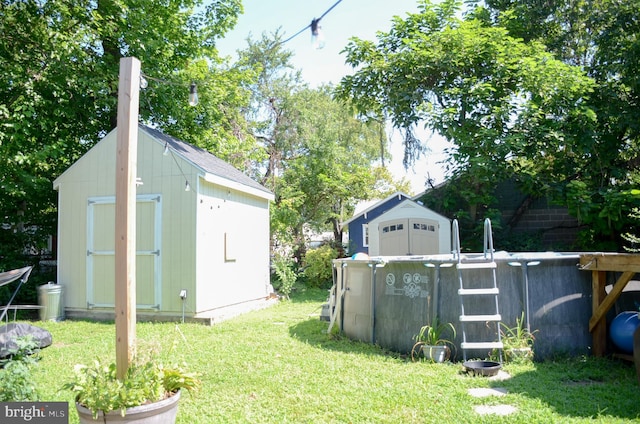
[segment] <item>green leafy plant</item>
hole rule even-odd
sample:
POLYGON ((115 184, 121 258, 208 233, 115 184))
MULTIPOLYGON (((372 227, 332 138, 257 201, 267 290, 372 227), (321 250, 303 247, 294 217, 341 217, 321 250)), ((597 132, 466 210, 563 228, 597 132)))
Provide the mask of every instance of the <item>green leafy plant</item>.
POLYGON ((307 279, 307 283, 309 287, 330 288, 333 280, 333 274, 332 261, 338 257, 338 251, 327 244, 326 244, 314 249, 307 251, 304 261, 304 275, 307 279))
POLYGON ((276 278, 272 283, 275 289, 284 297, 288 298, 297 280, 297 276, 294 267, 294 263, 292 259, 281 256, 276 256, 273 261, 272 264, 276 278))
POLYGON ((450 340, 443 337, 445 333, 450 332, 453 339, 456 337, 456 330, 451 322, 441 323, 435 318, 432 324, 422 326, 418 334, 413 337, 415 343, 411 352, 412 360, 415 360, 420 357, 420 352, 424 350, 425 348, 433 346, 445 346, 447 350, 447 358, 449 357, 451 349, 456 345, 450 340))
POLYGON ((197 390, 201 384, 197 374, 188 372, 182 367, 165 367, 160 361, 135 359, 128 368, 125 378, 120 381, 117 377, 116 363, 107 364, 96 360, 90 365, 76 365, 74 369, 75 379, 62 387, 75 393, 77 402, 91 411, 95 420, 100 412, 107 413, 111 411, 119 410, 124 417, 127 408, 159 401, 171 396, 179 390, 184 389, 190 392, 197 390))
POLYGON ((31 371, 31 366, 35 364, 39 359, 39 349, 37 344, 31 335, 16 338, 17 348, 9 350, 9 355, 6 359, 0 360, 0 364, 4 367, 0 372, 0 401, 4 402, 11 401, 17 402, 22 401, 33 401, 38 400, 38 392, 31 371))
POLYGON ((456 330, 452 323, 441 323, 435 318, 433 325, 426 325, 421 328, 419 333, 413 338, 417 342, 423 342, 428 345, 438 345, 451 344, 451 341, 443 338, 444 333, 449 330, 450 330, 454 339, 456 336, 456 330))
MULTIPOLYGON (((530 331, 525 327, 524 320, 524 313, 522 313, 520 318, 516 318, 516 325, 511 327, 501 322, 501 337, 506 362, 512 362, 519 363, 532 361, 534 356, 533 347, 535 340, 535 334, 538 330, 530 331)), ((497 356, 497 352, 493 351, 491 355, 493 357, 497 356)))

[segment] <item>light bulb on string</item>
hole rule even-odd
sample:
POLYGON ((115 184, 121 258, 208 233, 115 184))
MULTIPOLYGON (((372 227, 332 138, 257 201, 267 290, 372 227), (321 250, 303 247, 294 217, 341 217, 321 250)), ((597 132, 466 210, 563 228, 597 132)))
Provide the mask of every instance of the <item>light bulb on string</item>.
POLYGON ((313 19, 310 25, 312 34, 311 42, 314 49, 322 49, 325 45, 325 39, 324 34, 319 24, 320 19, 313 19))
POLYGON ((189 95, 189 105, 192 106, 196 106, 199 102, 197 90, 197 86, 193 81, 190 86, 189 95))
POLYGON ((144 75, 142 74, 140 74, 140 80, 139 87, 142 89, 146 89, 148 86, 148 82, 144 75))
POLYGON ((167 156, 169 153, 169 147, 168 143, 165 143, 164 151, 163 152, 163 156, 167 156))
POLYGON ((185 181, 185 192, 189 192, 191 189, 190 185, 188 181, 185 181))

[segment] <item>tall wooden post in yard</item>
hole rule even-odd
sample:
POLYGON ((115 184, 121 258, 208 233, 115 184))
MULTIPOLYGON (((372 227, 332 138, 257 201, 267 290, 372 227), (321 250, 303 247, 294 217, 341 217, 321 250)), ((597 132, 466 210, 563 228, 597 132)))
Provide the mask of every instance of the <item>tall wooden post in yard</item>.
POLYGON ((135 353, 136 327, 136 186, 139 101, 140 61, 132 57, 120 59, 118 96, 117 123, 116 184, 115 209, 115 313, 116 335, 116 359, 117 375, 119 379, 124 379, 131 360, 135 353))

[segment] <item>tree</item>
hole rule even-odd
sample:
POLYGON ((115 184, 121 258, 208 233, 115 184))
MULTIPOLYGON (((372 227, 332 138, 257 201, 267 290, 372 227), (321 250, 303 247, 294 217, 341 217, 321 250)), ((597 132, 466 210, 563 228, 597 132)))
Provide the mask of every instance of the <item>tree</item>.
POLYGON ((586 226, 583 236, 587 245, 596 248, 620 249, 622 241, 620 234, 633 225, 628 215, 638 204, 638 195, 633 189, 639 181, 637 169, 640 162, 640 77, 637 72, 640 62, 640 44, 637 39, 640 34, 640 0, 620 1, 612 0, 582 1, 501 1, 489 0, 477 15, 485 16, 489 24, 504 26, 512 36, 544 43, 555 56, 566 63, 580 66, 594 81, 593 92, 583 104, 593 111, 595 125, 590 125, 588 137, 594 142, 589 146, 578 144, 578 150, 583 149, 582 156, 587 159, 582 166, 576 168, 576 175, 559 190, 564 196, 564 202, 586 226))
MULTIPOLYGON (((377 171, 376 164, 380 148, 381 123, 359 120, 347 105, 332 99, 332 86, 310 89, 300 79, 299 72, 290 66, 291 52, 284 49, 277 31, 272 37, 264 34, 260 40, 248 40, 248 48, 240 52, 238 67, 258 70, 257 82, 250 87, 253 94, 251 107, 248 111, 248 118, 253 124, 253 131, 266 153, 266 159, 255 166, 263 183, 274 191, 276 199, 271 211, 273 246, 289 249, 301 264, 306 249, 305 230, 321 231, 332 230, 336 241, 340 243, 342 236, 341 222, 349 216, 358 201, 367 199, 374 195, 382 180, 392 184, 388 173, 377 171)), ((382 143, 386 149, 386 138, 382 143)))
POLYGON ((339 88, 340 98, 352 100, 360 112, 389 116, 396 127, 409 129, 422 123, 455 144, 448 163, 448 172, 462 182, 457 188, 469 204, 466 213, 472 226, 483 220, 482 209, 492 202, 491 191, 497 182, 515 173, 523 173, 536 181, 529 186, 536 187, 539 182, 571 178, 575 166, 582 167, 587 159, 583 154, 593 142, 590 133, 594 125, 594 112, 584 105, 594 83, 580 69, 557 60, 545 50, 545 46, 533 41, 526 43, 509 35, 505 28, 490 25, 475 16, 459 19, 460 3, 454 0, 443 1, 436 6, 424 0, 419 3, 419 13, 408 15, 405 20, 395 17, 390 32, 377 34, 378 43, 355 39, 346 47, 347 63, 358 69, 353 75, 344 77, 339 88))
POLYGON ((198 0, 123 0, 73 1, 1 0, 0 17, 0 73, 0 196, 3 200, 0 207, 3 224, 0 234, 0 267, 10 267, 13 260, 22 263, 23 259, 11 259, 26 252, 35 253, 43 248, 47 237, 56 232, 56 196, 52 189, 52 181, 110 130, 115 128, 119 61, 122 56, 136 56, 142 61, 142 71, 150 81, 149 88, 141 93, 141 119, 156 125, 172 135, 180 136, 237 163, 247 163, 244 159, 233 156, 239 150, 250 150, 252 138, 248 135, 241 115, 236 111, 248 98, 241 90, 240 83, 247 75, 232 71, 225 71, 215 49, 215 40, 233 26, 241 9, 240 0, 217 0, 205 6, 198 0), (194 80, 201 82, 201 105, 192 110, 185 104, 189 83, 194 80))
MULTIPOLYGON (((297 114, 297 133, 300 144, 300 153, 286 163, 279 183, 281 189, 279 194, 290 199, 296 199, 297 208, 294 222, 290 222, 295 233, 302 233, 304 228, 317 232, 329 229, 333 232, 335 241, 340 242, 342 238, 341 222, 350 216, 357 202, 367 199, 376 194, 374 190, 379 174, 373 172, 378 155, 379 129, 375 123, 365 123, 355 118, 348 108, 332 99, 330 85, 315 90, 305 89, 295 93, 292 100, 297 114)), ((301 240, 298 247, 302 249, 305 240, 301 240)))

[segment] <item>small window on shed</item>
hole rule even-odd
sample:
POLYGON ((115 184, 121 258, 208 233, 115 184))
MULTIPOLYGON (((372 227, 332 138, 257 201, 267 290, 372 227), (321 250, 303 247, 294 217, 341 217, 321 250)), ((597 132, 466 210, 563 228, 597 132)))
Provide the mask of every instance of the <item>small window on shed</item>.
POLYGON ((363 245, 361 246, 365 247, 368 247, 369 245, 369 233, 368 224, 363 224, 362 227, 362 233, 363 241, 362 239, 363 245))

